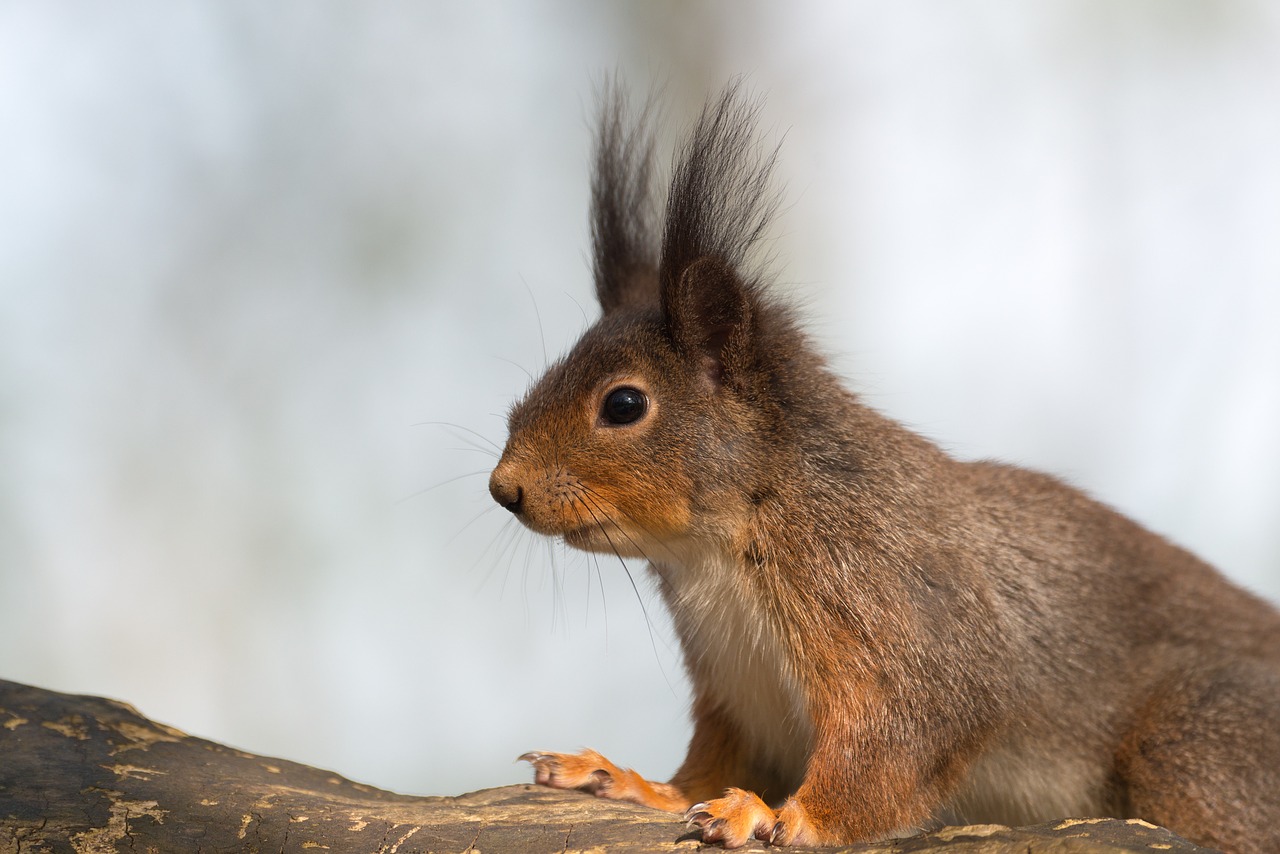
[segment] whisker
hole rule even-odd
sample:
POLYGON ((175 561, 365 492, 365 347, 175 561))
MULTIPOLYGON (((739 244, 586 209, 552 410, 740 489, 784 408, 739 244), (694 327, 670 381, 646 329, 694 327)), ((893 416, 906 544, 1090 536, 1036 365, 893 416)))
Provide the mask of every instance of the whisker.
POLYGON ((466 432, 480 439, 492 447, 500 453, 503 448, 483 434, 473 429, 455 423, 439 421, 424 421, 414 423, 409 426, 438 426, 466 432))
MULTIPOLYGON (((495 546, 501 542, 508 542, 516 536, 510 533, 512 525, 515 521, 513 517, 505 520, 499 530, 497 535, 489 540, 475 560, 477 564, 486 557, 495 546)), ((488 512, 487 508, 481 515, 488 512)))
MULTIPOLYGON (((649 529, 631 515, 615 507, 615 511, 648 535, 650 541, 655 543, 661 547, 673 558, 677 557, 674 551, 649 529)), ((610 517, 610 521, 615 527, 642 555, 653 567, 655 572, 662 578, 661 571, 656 565, 652 558, 637 541, 633 538, 614 520, 610 517)), ((581 486, 585 493, 600 502, 604 500, 603 496, 593 490, 585 484, 581 486)))
POLYGON ((444 450, 459 452, 477 452, 486 454, 492 458, 496 459, 500 456, 491 449, 472 444, 470 444, 466 447, 451 447, 444 450))
MULTIPOLYGON (((584 552, 585 557, 589 560, 586 573, 587 581, 586 612, 584 619, 584 625, 589 625, 589 617, 591 581, 591 571, 593 567, 600 585, 602 604, 604 608, 605 636, 604 646, 607 652, 608 646, 608 630, 607 607, 603 577, 600 570, 598 553, 592 552, 584 552)), ((586 524, 576 503, 570 506, 580 527, 586 524)), ((563 549, 565 545, 562 539, 561 544, 563 549)))
POLYGON ((588 582, 590 579, 590 569, 594 568, 601 596, 604 627, 605 631, 605 638, 604 647, 607 653, 609 640, 608 628, 609 624, 606 590, 598 554, 591 552, 592 563, 592 567, 588 569, 588 582))
MULTIPOLYGON (((541 538, 545 544, 547 552, 547 562, 553 574, 558 578, 563 579, 567 577, 568 567, 567 551, 563 547, 564 543, 556 538, 541 538), (559 541, 562 548, 560 560, 557 560, 556 546, 559 541)), ((566 626, 567 624, 568 611, 566 607, 566 626)), ((560 587, 563 589, 563 582, 560 587)))
POLYGON ((578 308, 582 316, 583 325, 582 328, 584 330, 592 324, 587 313, 581 303, 571 294, 566 291, 565 294, 578 308))
POLYGON ((557 615, 562 621, 567 634, 569 627, 569 619, 570 611, 568 607, 566 596, 565 571, 553 567, 551 572, 553 595, 553 601, 558 607, 557 615))
MULTIPOLYGON (((595 552, 571 548, 563 539, 557 538, 552 544, 554 551, 558 552, 559 564, 566 573, 571 561, 581 563, 588 576, 588 589, 587 608, 583 624, 584 628, 590 626, 590 574, 594 571, 600 586, 601 598, 604 608, 605 634, 603 646, 607 652, 608 646, 608 610, 603 581, 599 568, 599 555, 595 552)), ((578 507, 574 506, 573 511, 580 525, 587 524, 578 507)))
MULTIPOLYGON (((543 365, 544 371, 549 364, 546 345, 545 333, 543 324, 535 294, 522 274, 520 278, 530 298, 538 325, 543 356, 543 365)), ((530 378, 532 382, 532 376, 530 378)))
POLYGON ((463 533, 472 525, 477 521, 495 510, 500 509, 496 503, 485 508, 471 518, 467 523, 445 542, 446 547, 450 545, 463 533))
MULTIPOLYGON (((522 568, 522 588, 525 592, 524 596, 526 619, 530 619, 530 603, 527 594, 531 570, 535 568, 536 564, 534 557, 536 543, 541 536, 525 528, 525 537, 523 541, 526 547, 524 551, 524 558, 522 568)), ((553 611, 553 626, 555 616, 553 611)), ((541 586, 541 576, 539 582, 541 586)))
MULTIPOLYGON (((604 499, 588 487, 583 485, 584 494, 596 498, 596 507, 610 524, 636 549, 647 562, 647 568, 656 575, 663 584, 669 584, 661 565, 654 561, 642 545, 638 542, 609 514, 604 512, 599 503, 604 499)), ((675 553, 646 527, 624 512, 614 508, 626 519, 641 528, 650 538, 675 558, 675 553)), ((663 638, 663 646, 671 652, 671 645, 663 638)), ((671 687, 669 679, 667 686, 671 687)))
MULTIPOLYGON (((477 587, 476 592, 491 581, 503 556, 520 537, 520 526, 513 531, 512 526, 515 520, 511 518, 504 522, 498 533, 485 547, 476 559, 474 564, 479 564, 496 544, 502 544, 494 555, 492 563, 477 587)), ((499 589, 499 601, 504 597, 507 580, 510 575, 510 563, 508 562, 506 571, 499 589)))
POLYGON ((517 368, 527 376, 530 384, 534 383, 536 377, 523 366, 514 360, 499 356, 492 356, 498 360, 507 363, 517 368))
MULTIPOLYGON (((595 566, 595 574, 600 584, 600 600, 604 601, 604 577, 600 572, 600 557, 598 553, 594 552, 586 552, 585 556, 590 562, 586 570, 586 589, 588 589, 588 607, 590 607, 591 601, 590 595, 591 585, 591 567, 595 566)), ((604 646, 605 652, 608 652, 609 646, 609 632, 608 609, 605 609, 604 634, 604 646)), ((575 516, 579 525, 585 525, 586 521, 582 517, 582 513, 579 507, 579 503, 576 502, 571 505, 573 512, 573 516, 575 516)), ((584 501, 581 505, 591 517, 591 522, 598 528, 600 528, 600 522, 596 520, 594 515, 584 501)), ((615 548, 613 552, 621 562, 622 558, 615 548)), ((640 608, 642 614, 644 611, 644 605, 642 602, 640 608)), ((623 570, 626 570, 626 563, 623 563, 623 570)), ((645 615, 645 621, 648 622, 648 615, 645 615)), ((613 543, 609 543, 612 548, 613 543)))
MULTIPOLYGON (((449 478, 417 491, 397 500, 395 503, 397 506, 441 487, 469 477, 486 474, 489 472, 489 468, 465 473, 449 478)), ((488 510, 493 508, 486 508, 488 510)))
MULTIPOLYGON (((524 604, 526 624, 531 621, 531 615, 529 591, 529 564, 526 560, 522 568, 521 583, 521 597, 524 604)), ((553 627, 554 625, 554 614, 553 616, 553 627)))
MULTIPOLYGON (((658 663, 660 671, 669 688, 674 694, 674 687, 671 683, 662 664, 658 650, 652 622, 642 596, 625 560, 605 528, 601 525, 584 493, 584 499, 580 504, 591 517, 622 566, 639 604, 643 615, 653 652, 658 663)), ((617 523, 610 521, 617 527, 617 523)))

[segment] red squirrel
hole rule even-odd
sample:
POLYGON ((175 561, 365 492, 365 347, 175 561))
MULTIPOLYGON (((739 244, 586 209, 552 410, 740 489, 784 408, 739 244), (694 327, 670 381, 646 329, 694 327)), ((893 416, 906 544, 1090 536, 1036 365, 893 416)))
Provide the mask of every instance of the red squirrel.
POLYGON ((1028 824, 1066 816, 1134 817, 1165 826, 1195 842, 1234 851, 1280 851, 1280 614, 1196 557, 1053 477, 994 462, 963 462, 860 402, 834 375, 751 259, 777 205, 769 178, 776 156, 753 139, 757 108, 734 83, 709 102, 678 152, 662 217, 650 196, 653 145, 645 114, 633 119, 617 86, 604 99, 596 140, 591 209, 595 290, 603 315, 509 413, 509 440, 490 480, 491 496, 531 529, 583 550, 645 558, 677 631, 692 686, 693 732, 686 759, 668 783, 649 781, 593 752, 525 754, 539 783, 681 812, 704 840, 735 848, 754 838, 777 844, 825 845, 901 836, 953 821, 1028 824))

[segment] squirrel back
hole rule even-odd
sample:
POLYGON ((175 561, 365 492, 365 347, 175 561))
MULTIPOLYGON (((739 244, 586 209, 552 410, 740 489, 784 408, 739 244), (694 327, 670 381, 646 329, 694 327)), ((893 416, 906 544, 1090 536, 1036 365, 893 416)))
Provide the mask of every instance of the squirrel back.
POLYGON ((491 495, 529 527, 579 548, 647 559, 675 623, 693 687, 694 734, 687 759, 670 783, 652 783, 593 754, 528 754, 540 781, 688 812, 705 839, 736 845, 753 835, 776 842, 848 842, 904 833, 950 819, 1023 823, 1070 815, 1134 815, 1233 851, 1280 847, 1280 615, 1190 554, 1050 476, 992 463, 963 463, 867 406, 843 387, 752 261, 777 204, 768 179, 776 156, 753 141, 755 111, 734 84, 707 107, 679 153, 660 224, 650 195, 652 144, 644 123, 630 124, 620 92, 607 101, 598 132, 591 213, 595 286, 603 316, 509 413, 510 438, 490 482, 491 495))

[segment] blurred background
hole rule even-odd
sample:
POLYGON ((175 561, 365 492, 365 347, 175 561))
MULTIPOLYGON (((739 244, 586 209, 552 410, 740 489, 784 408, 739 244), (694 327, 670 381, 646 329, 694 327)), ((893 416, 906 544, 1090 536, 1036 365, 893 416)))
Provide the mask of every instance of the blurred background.
POLYGON ((666 141, 686 127, 706 95, 740 72, 764 102, 763 137, 784 143, 778 178, 787 199, 771 243, 780 286, 801 301, 834 365, 868 401, 965 458, 995 457, 1055 472, 1207 558, 1272 601, 1280 594, 1280 6, 1270 0, 990 0, 827 3, 540 2, 321 4, 306 2, 5 3, 0 13, 0 678, 129 701, 159 721, 251 751, 303 761, 405 793, 453 793, 530 778, 512 759, 526 749, 594 747, 657 778, 671 774, 684 753, 688 692, 668 623, 640 568, 606 560, 569 554, 516 528, 485 491, 508 404, 593 318, 585 217, 593 91, 612 68, 641 92, 665 83, 666 141))

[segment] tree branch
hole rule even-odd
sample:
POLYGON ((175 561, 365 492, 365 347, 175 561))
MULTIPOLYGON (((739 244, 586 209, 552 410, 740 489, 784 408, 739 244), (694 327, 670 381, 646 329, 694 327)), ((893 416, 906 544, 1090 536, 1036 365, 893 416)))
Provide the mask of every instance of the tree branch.
MULTIPOLYGON (((420 854, 427 851, 560 852, 598 848, 612 852, 663 852, 696 850, 697 844, 677 817, 650 809, 529 785, 508 786, 455 797, 409 797, 366 786, 310 766, 253 755, 197 738, 145 718, 127 705, 108 699, 68 695, 0 680, 0 854, 27 852, 275 852, 353 851, 368 854, 420 854)), ((1028 852, 1204 852, 1165 830, 1134 822, 1087 820, 1021 828, 953 828, 909 840, 847 848, 868 854, 946 851, 951 854, 1024 854, 1028 852)))

